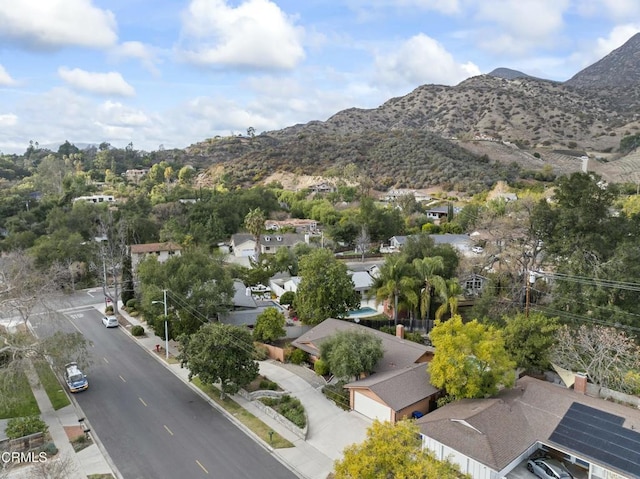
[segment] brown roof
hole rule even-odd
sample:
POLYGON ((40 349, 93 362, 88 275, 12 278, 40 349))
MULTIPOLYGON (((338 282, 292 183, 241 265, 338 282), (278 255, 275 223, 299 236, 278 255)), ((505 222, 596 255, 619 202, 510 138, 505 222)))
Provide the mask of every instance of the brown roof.
POLYGON ((625 428, 640 430, 640 411, 621 405, 584 395, 558 385, 529 377, 523 377, 517 381, 515 388, 501 391, 497 397, 488 399, 465 399, 448 404, 417 420, 423 435, 449 446, 457 451, 486 465, 497 471, 501 471, 521 454, 538 441, 554 446, 550 437, 573 403, 580 403, 625 418, 625 428))
POLYGON ((384 357, 375 365, 375 372, 380 373, 388 371, 402 369, 420 362, 426 362, 429 356, 433 354, 433 348, 410 341, 367 327, 347 321, 329 318, 305 333, 291 343, 292 345, 315 356, 320 356, 320 344, 338 331, 356 330, 369 332, 381 339, 384 352, 384 357))
POLYGON ((412 365, 400 370, 394 370, 381 373, 375 373, 364 379, 347 384, 343 387, 356 389, 365 388, 372 391, 390 407, 397 412, 407 407, 439 392, 439 389, 431 385, 426 362, 412 365))
POLYGON ((169 251, 178 251, 182 249, 180 245, 172 242, 166 242, 162 243, 157 243, 139 244, 131 245, 131 254, 144 254, 156 252, 169 251))

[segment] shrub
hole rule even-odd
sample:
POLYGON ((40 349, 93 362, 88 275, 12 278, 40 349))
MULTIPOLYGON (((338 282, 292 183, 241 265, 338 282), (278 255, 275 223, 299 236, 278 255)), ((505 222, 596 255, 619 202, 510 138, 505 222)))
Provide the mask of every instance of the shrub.
POLYGON ((15 439, 39 432, 45 433, 48 431, 48 427, 44 421, 38 416, 29 416, 25 417, 21 417, 9 419, 5 432, 8 438, 15 439))
POLYGON ((285 395, 278 398, 260 398, 261 402, 277 411, 278 413, 286 418, 300 428, 304 428, 306 425, 306 418, 304 408, 298 399, 288 395, 285 395))
POLYGON ((330 371, 327 362, 321 359, 317 359, 314 365, 314 371, 315 371, 317 375, 324 376, 328 375, 330 371))
POLYGON ((131 317, 138 317, 140 315, 139 311, 135 310, 131 311, 129 313, 131 317))
POLYGON ((38 452, 44 452, 46 453, 48 457, 52 457, 56 455, 58 453, 58 449, 53 442, 49 442, 40 447, 38 452))
POLYGON ((105 308, 105 314, 108 315, 112 315, 114 313, 114 309, 113 305, 110 305, 105 308))
POLYGON ((137 337, 140 336, 144 335, 145 332, 143 327, 140 325, 136 325, 132 327, 131 332, 132 335, 137 337))
POLYGON ((344 381, 340 381, 335 384, 330 384, 323 387, 322 391, 325 396, 329 399, 333 401, 337 406, 345 410, 350 410, 349 395, 349 391, 342 387, 347 383, 344 381))
POLYGON ((280 304, 283 305, 292 305, 295 298, 295 293, 292 291, 287 291, 281 295, 280 300, 280 304))
POLYGON ((256 361, 262 361, 266 360, 269 356, 269 351, 268 349, 265 345, 257 343, 254 343, 254 354, 253 356, 256 361))
POLYGON ((261 380, 259 384, 259 389, 262 390, 277 390, 278 388, 278 384, 273 381, 269 380, 266 378, 262 380, 261 380))
POLYGON ((300 349, 296 349, 291 352, 289 359, 291 363, 298 365, 300 365, 308 361, 308 354, 304 351, 300 349))
POLYGON ((417 332, 405 332, 405 339, 414 342, 421 344, 424 344, 424 340, 421 333, 417 332))
POLYGON ((138 305, 137 300, 135 299, 130 299, 126 302, 126 306, 128 310, 136 310, 138 305))

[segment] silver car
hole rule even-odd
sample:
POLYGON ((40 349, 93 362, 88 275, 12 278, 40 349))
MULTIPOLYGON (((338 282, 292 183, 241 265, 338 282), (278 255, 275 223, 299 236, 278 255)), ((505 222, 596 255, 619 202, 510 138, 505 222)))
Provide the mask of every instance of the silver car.
POLYGON ((528 459, 527 469, 542 479, 573 479, 573 477, 565 467, 557 460, 546 458, 528 459))

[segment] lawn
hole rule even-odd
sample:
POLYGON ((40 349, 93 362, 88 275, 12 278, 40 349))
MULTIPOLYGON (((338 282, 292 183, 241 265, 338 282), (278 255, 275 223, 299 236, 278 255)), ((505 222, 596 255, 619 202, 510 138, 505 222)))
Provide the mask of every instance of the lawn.
POLYGON ((272 431, 268 426, 243 408, 230 398, 220 399, 220 390, 213 386, 204 384, 196 377, 192 379, 192 383, 202 390, 213 400, 231 414, 259 437, 274 448, 289 448, 294 446, 291 442, 281 436, 276 432, 272 431))
POLYGON ((22 372, 10 377, 5 372, 0 374, 0 419, 38 415, 40 411, 28 381, 26 375, 22 372))
POLYGON ((53 406, 54 410, 57 410, 70 404, 70 401, 63 387, 53 372, 49 364, 44 361, 36 361, 34 365, 41 383, 43 386, 53 406))

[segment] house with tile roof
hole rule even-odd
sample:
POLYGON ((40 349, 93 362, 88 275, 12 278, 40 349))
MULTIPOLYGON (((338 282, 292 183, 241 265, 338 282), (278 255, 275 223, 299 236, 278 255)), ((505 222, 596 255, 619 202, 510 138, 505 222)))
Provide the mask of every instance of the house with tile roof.
POLYGON ((345 385, 350 394, 350 405, 351 409, 373 419, 396 421, 409 416, 416 410, 423 414, 435 409, 436 401, 442 393, 430 384, 430 377, 427 371, 427 362, 432 359, 434 351, 432 347, 410 341, 404 339, 404 329, 400 324, 395 336, 351 322, 330 318, 311 329, 292 342, 292 346, 302 349, 310 355, 312 362, 320 358, 320 345, 339 331, 348 331, 352 330, 365 331, 381 339, 384 352, 383 358, 378 362, 369 376, 345 385))
POLYGON ((533 455, 544 454, 558 459, 574 472, 574 476, 597 479, 640 479, 640 411, 636 408, 585 395, 586 377, 583 386, 571 389, 546 381, 525 376, 517 381, 514 388, 502 390, 496 397, 485 399, 465 399, 450 403, 417 420, 421 432, 423 448, 431 451, 440 459, 448 458, 474 479, 502 479, 533 455))

